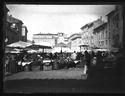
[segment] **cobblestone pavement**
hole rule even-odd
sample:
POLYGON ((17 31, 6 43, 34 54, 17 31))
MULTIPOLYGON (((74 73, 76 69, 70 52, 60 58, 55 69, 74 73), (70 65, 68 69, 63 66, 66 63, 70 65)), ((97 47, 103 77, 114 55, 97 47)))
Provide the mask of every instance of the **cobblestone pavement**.
POLYGON ((4 92, 7 93, 29 93, 27 94, 34 93, 72 93, 110 93, 124 93, 125 91, 125 82, 124 84, 125 79, 121 76, 116 77, 113 71, 112 73, 112 70, 99 71, 95 72, 95 75, 93 76, 88 75, 87 79, 85 81, 85 76, 81 77, 82 71, 82 69, 75 69, 71 68, 73 69, 54 70, 48 71, 43 71, 35 70, 31 72, 22 72, 14 74, 5 78, 6 79, 4 83, 4 92))
POLYGON ((10 80, 25 79, 86 79, 86 76, 82 76, 82 69, 70 68, 72 69, 68 69, 54 70, 42 71, 38 70, 34 71, 28 71, 30 72, 27 71, 16 73, 10 76, 7 76, 3 79, 6 80, 10 80))

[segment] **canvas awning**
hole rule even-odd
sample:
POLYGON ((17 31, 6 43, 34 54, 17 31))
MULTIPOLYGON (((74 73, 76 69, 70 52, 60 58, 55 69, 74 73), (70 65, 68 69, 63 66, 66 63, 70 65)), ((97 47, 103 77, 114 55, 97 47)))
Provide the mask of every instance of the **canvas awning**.
POLYGON ((32 43, 20 41, 13 43, 6 46, 6 47, 15 48, 25 48, 31 45, 32 45, 32 43))
POLYGON ((89 47, 89 45, 78 45, 81 47, 89 47))
POLYGON ((47 42, 37 42, 33 44, 27 47, 30 48, 44 48, 42 49, 47 48, 52 48, 53 47, 52 44, 51 44, 47 42))
POLYGON ((37 51, 32 49, 27 51, 29 53, 37 53, 37 51))
POLYGON ((62 42, 57 44, 53 47, 68 47, 67 44, 65 44, 62 42))
POLYGON ((62 52, 66 52, 70 53, 74 52, 74 51, 67 47, 61 47, 63 48, 59 47, 54 47, 56 48, 53 48, 51 52, 53 53, 57 53, 55 52, 60 53, 62 50, 62 52))

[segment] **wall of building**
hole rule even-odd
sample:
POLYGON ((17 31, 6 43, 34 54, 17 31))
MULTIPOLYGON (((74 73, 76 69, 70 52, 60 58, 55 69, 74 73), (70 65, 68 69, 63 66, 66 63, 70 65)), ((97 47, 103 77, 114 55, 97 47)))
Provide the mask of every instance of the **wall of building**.
POLYGON ((10 15, 11 16, 7 15, 6 28, 6 36, 4 36, 8 39, 6 44, 8 45, 9 44, 16 42, 23 39, 21 37, 22 33, 22 23, 23 25, 22 21, 15 18, 10 15))
POLYGON ((101 48, 110 48, 109 39, 109 35, 107 29, 107 23, 105 23, 97 27, 94 31, 94 41, 95 39, 94 43, 95 41, 95 46, 101 48))
POLYGON ((115 10, 114 10, 107 15, 108 19, 108 29, 110 37, 110 42, 109 42, 111 47, 120 48, 122 47, 123 37, 122 38, 123 30, 123 22, 122 7, 119 5, 117 5, 115 10))
POLYGON ((71 42, 71 49, 74 51, 80 51, 80 47, 78 46, 81 44, 81 40, 82 39, 78 38, 72 41, 71 42))
POLYGON ((5 30, 6 29, 5 33, 5 37, 7 41, 6 42, 7 45, 15 42, 21 41, 25 41, 26 43, 27 39, 27 32, 28 32, 26 27, 25 25, 24 30, 25 28, 25 37, 23 33, 24 33, 23 31, 24 31, 23 29, 22 31, 23 27, 22 24, 24 23, 20 20, 16 18, 11 15, 9 15, 7 14, 6 22, 5 26, 6 26, 5 30))
POLYGON ((40 34, 42 33, 38 34, 34 34, 33 36, 33 40, 36 42, 46 42, 50 43, 54 46, 56 44, 63 42, 63 43, 67 43, 67 39, 65 34, 61 32, 60 32, 56 34, 48 34, 50 33, 46 34, 40 34))
POLYGON ((19 34, 16 30, 12 29, 9 27, 7 27, 6 31, 7 31, 6 35, 7 41, 7 45, 15 42, 19 41, 19 34))
POLYGON ((83 39, 82 45, 87 45, 91 47, 99 45, 98 44, 98 35, 97 37, 94 33, 93 35, 94 28, 95 28, 103 23, 104 23, 104 22, 101 17, 100 18, 92 22, 85 25, 81 28, 82 32, 81 31, 82 37, 82 41, 83 39))
POLYGON ((67 43, 67 35, 61 32, 56 33, 58 34, 57 41, 57 43, 62 43, 60 42, 67 43))
POLYGON ((33 37, 34 42, 46 42, 50 43, 54 46, 57 42, 57 36, 59 35, 55 34, 34 34, 33 37))
POLYGON ((68 44, 70 48, 74 51, 80 52, 78 51, 80 51, 80 47, 79 47, 82 41, 81 34, 77 33, 79 34, 72 34, 69 38, 69 43, 68 44))

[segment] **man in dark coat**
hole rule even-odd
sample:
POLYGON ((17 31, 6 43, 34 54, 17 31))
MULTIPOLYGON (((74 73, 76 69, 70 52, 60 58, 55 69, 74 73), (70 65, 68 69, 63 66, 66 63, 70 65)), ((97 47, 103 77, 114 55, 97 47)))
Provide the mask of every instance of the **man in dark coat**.
POLYGON ((86 61, 87 69, 88 78, 93 78, 95 73, 95 66, 92 66, 91 63, 91 56, 90 55, 86 50, 85 53, 84 52, 86 61))
POLYGON ((101 53, 102 52, 98 51, 96 56, 97 58, 97 70, 102 70, 102 62, 103 58, 101 53))
POLYGON ((43 70, 43 57, 40 57, 40 70, 43 70))
POLYGON ((90 55, 86 50, 84 53, 86 61, 86 64, 89 69, 91 59, 90 55))

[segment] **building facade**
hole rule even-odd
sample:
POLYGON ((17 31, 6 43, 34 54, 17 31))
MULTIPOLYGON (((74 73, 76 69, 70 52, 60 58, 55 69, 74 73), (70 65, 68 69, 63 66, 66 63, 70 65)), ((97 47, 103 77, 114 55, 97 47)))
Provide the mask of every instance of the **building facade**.
POLYGON ((110 48, 110 44, 109 41, 110 43, 109 35, 107 29, 107 23, 104 23, 99 26, 95 28, 93 34, 94 32, 94 36, 95 40, 94 38, 95 41, 94 42, 96 47, 101 48, 107 48, 105 49, 110 48))
POLYGON ((76 34, 72 34, 69 38, 69 43, 68 44, 70 49, 72 49, 74 51, 79 52, 80 50, 80 46, 82 39, 81 38, 81 34, 77 33, 76 34))
POLYGON ((95 28, 100 25, 104 23, 104 20, 103 22, 102 17, 100 17, 100 18, 83 26, 84 27, 81 27, 82 32, 81 33, 82 41, 82 45, 89 45, 87 46, 92 47, 96 45, 96 41, 95 43, 96 39, 97 38, 93 38, 95 37, 93 33, 94 32, 94 28, 95 28))
POLYGON ((58 32, 57 41, 57 43, 61 43, 62 42, 67 44, 68 42, 68 40, 66 39, 68 39, 66 34, 62 33, 63 32, 58 32))
POLYGON ((16 42, 20 40, 22 40, 22 26, 23 22, 20 20, 13 17, 11 16, 13 15, 8 16, 10 15, 7 15, 6 28, 6 34, 5 38, 7 39, 7 44, 10 44, 16 42))
POLYGON ((51 33, 45 34, 41 33, 37 34, 34 34, 33 37, 33 41, 36 42, 47 42, 52 44, 53 46, 59 43, 64 42, 62 43, 67 43, 68 42, 67 38, 65 34, 61 32, 60 32, 56 34, 49 34, 51 33))
POLYGON ((4 25, 4 29, 3 27, 4 31, 4 36, 6 45, 16 42, 21 41, 27 42, 27 35, 28 31, 26 26, 23 26, 23 22, 20 20, 16 18, 11 15, 8 14, 8 10, 9 11, 7 7, 5 5, 5 12, 4 25))
POLYGON ((81 43, 84 45, 89 45, 91 47, 108 48, 108 49, 115 48, 123 48, 123 10, 121 5, 116 5, 115 9, 111 11, 111 12, 106 15, 107 17, 107 22, 103 20, 101 19, 103 18, 100 18, 92 22, 85 25, 81 28, 82 32, 81 31, 82 39, 83 42, 81 43))
POLYGON ((90 23, 88 24, 87 24, 81 28, 82 30, 82 35, 83 45, 87 45, 92 46, 93 44, 93 33, 92 35, 93 30, 92 32, 93 26, 92 28, 93 24, 94 23, 90 23))
POLYGON ((57 36, 59 35, 55 34, 45 34, 39 33, 41 34, 34 34, 33 37, 33 41, 36 42, 47 42, 53 45, 53 47, 56 43, 57 45, 57 36))
POLYGON ((123 10, 121 5, 116 5, 115 10, 111 11, 108 15, 107 13, 108 21, 107 28, 109 32, 110 45, 112 49, 112 47, 115 48, 122 48, 123 46, 123 13, 122 12, 123 10))

